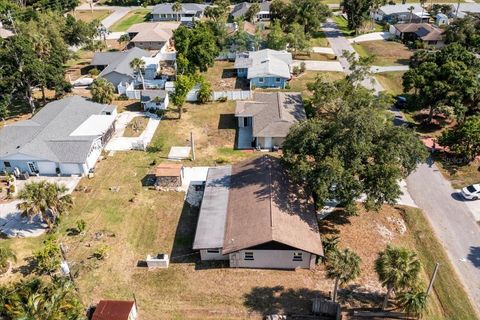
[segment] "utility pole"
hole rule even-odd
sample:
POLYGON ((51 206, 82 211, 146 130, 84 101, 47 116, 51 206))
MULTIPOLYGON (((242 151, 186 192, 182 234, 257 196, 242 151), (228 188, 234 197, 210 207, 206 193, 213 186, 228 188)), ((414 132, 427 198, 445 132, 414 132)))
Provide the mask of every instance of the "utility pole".
POLYGON ((74 286, 78 293, 78 289, 75 283, 74 278, 69 267, 66 255, 66 251, 63 244, 61 242, 60 244, 60 249, 62 256, 63 261, 61 262, 66 266, 65 268, 71 281, 74 285, 74 286))
POLYGON ((192 153, 192 159, 194 162, 195 158, 195 145, 193 136, 193 132, 191 130, 190 134, 190 138, 192 153))
POLYGON ((433 284, 435 280, 438 270, 440 263, 437 262, 434 269, 429 285, 427 290, 426 295, 428 296, 433 288, 433 284))

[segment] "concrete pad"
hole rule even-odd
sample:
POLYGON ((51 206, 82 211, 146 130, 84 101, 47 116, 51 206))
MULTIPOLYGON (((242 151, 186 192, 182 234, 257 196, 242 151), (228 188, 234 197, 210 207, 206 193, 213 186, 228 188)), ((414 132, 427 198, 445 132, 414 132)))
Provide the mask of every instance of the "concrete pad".
POLYGON ((187 189, 190 184, 201 184, 205 182, 207 178, 208 171, 210 167, 184 167, 183 170, 183 178, 182 185, 187 187, 187 189))
POLYGON ((312 47, 312 51, 315 53, 332 54, 333 56, 334 52, 333 49, 329 47, 312 47))
POLYGON ((168 155, 168 159, 175 160, 181 160, 190 158, 191 148, 192 147, 171 147, 170 151, 168 155))
POLYGON ((300 66, 301 62, 305 63, 306 70, 313 71, 323 71, 340 72, 344 72, 344 70, 340 62, 336 61, 327 61, 307 60, 293 60, 293 66, 300 66))
POLYGON ((380 41, 389 39, 393 37, 392 33, 386 32, 374 32, 372 33, 364 34, 347 40, 351 43, 361 42, 372 41, 380 41))
POLYGON ((371 68, 371 72, 374 73, 390 72, 401 71, 407 71, 409 70, 409 66, 407 65, 400 65, 398 66, 372 66, 371 68))
POLYGON ((472 214, 475 220, 475 221, 479 222, 480 220, 480 200, 468 200, 463 198, 461 194, 461 190, 454 190, 457 192, 451 196, 456 200, 464 203, 472 214))

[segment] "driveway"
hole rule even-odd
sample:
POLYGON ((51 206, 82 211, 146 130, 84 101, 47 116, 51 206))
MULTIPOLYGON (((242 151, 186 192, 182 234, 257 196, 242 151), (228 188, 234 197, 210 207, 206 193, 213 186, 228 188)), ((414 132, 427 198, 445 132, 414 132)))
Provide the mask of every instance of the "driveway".
POLYGON ((372 41, 381 41, 389 39, 393 37, 392 33, 386 32, 374 32, 372 33, 364 34, 347 40, 351 43, 361 42, 372 41))
POLYGON ((340 72, 344 72, 344 70, 341 65, 340 62, 336 61, 329 61, 307 60, 293 60, 293 66, 300 66, 301 62, 305 63, 306 70, 313 71, 323 71, 340 72))
POLYGON ((418 206, 423 209, 437 236, 443 244, 450 259, 476 307, 480 308, 480 229, 467 205, 461 201, 449 182, 441 174, 435 164, 431 166, 424 164, 417 168, 417 170, 407 178, 407 185, 411 195, 418 206))
MULTIPOLYGON (((22 201, 14 200, 9 202, 0 204, 0 232, 10 238, 15 237, 35 237, 43 234, 46 230, 47 225, 41 222, 40 218, 36 217, 31 220, 27 217, 23 217, 17 208, 17 204, 22 201)), ((16 185, 18 191, 22 190, 26 183, 33 182, 38 182, 44 180, 65 185, 70 193, 76 188, 81 178, 79 177, 31 177, 27 180, 17 180, 16 185)))
POLYGON ((332 48, 328 47, 312 47, 312 52, 317 53, 330 54, 334 54, 334 52, 332 48))
POLYGON ((407 71, 409 70, 409 66, 407 65, 399 65, 397 66, 372 66, 371 68, 371 72, 376 73, 390 72, 401 71, 407 71))

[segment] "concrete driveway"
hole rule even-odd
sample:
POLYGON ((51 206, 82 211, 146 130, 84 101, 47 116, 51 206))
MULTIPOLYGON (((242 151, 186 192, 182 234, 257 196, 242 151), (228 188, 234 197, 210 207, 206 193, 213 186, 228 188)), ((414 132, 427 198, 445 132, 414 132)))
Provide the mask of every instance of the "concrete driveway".
POLYGON ((344 70, 341 65, 340 62, 336 61, 329 61, 307 60, 293 60, 293 66, 300 66, 301 62, 305 63, 306 70, 313 71, 323 71, 340 72, 344 72, 344 70))
MULTIPOLYGON (((21 212, 17 209, 17 204, 22 201, 14 200, 9 202, 0 204, 0 232, 10 238, 15 237, 35 237, 43 234, 46 230, 47 225, 41 221, 38 216, 31 220, 29 218, 22 216, 21 212)), ((26 183, 37 182, 44 180, 50 182, 65 185, 68 189, 67 193, 71 193, 77 186, 81 178, 79 177, 32 177, 28 180, 17 180, 16 185, 18 191, 22 190, 26 183)))
POLYGON ((372 66, 371 68, 371 72, 376 73, 390 72, 403 71, 407 71, 409 70, 409 66, 407 65, 399 65, 397 66, 372 66))
POLYGON ((351 43, 361 42, 372 41, 383 41, 392 38, 393 36, 391 33, 387 32, 374 32, 372 33, 364 34, 347 40, 351 43))
POLYGON ((328 47, 312 47, 312 52, 317 53, 330 54, 334 54, 334 52, 332 48, 328 47))

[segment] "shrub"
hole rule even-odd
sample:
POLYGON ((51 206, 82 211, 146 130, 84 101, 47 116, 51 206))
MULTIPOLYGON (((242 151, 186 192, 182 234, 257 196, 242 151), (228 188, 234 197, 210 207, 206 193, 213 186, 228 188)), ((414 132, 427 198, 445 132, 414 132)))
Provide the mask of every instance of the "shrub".
POLYGON ((115 99, 118 101, 124 101, 129 100, 128 96, 124 95, 126 94, 122 94, 120 95, 115 99))
POLYGON ((98 260, 104 260, 106 257, 107 259, 107 254, 110 249, 110 247, 106 245, 102 245, 96 249, 93 254, 93 257, 97 259, 98 260))
POLYGON ((82 219, 76 222, 76 227, 79 233, 81 233, 85 230, 86 226, 86 222, 82 219))
POLYGON ((94 69, 89 70, 89 74, 91 77, 95 77, 99 75, 100 71, 96 68, 92 68, 94 69))
POLYGON ((216 100, 219 102, 226 102, 227 101, 227 97, 221 97, 216 100))
POLYGON ((211 88, 211 86, 206 80, 202 81, 198 92, 198 101, 201 103, 206 103, 210 101, 211 101, 211 99, 213 91, 211 88))

